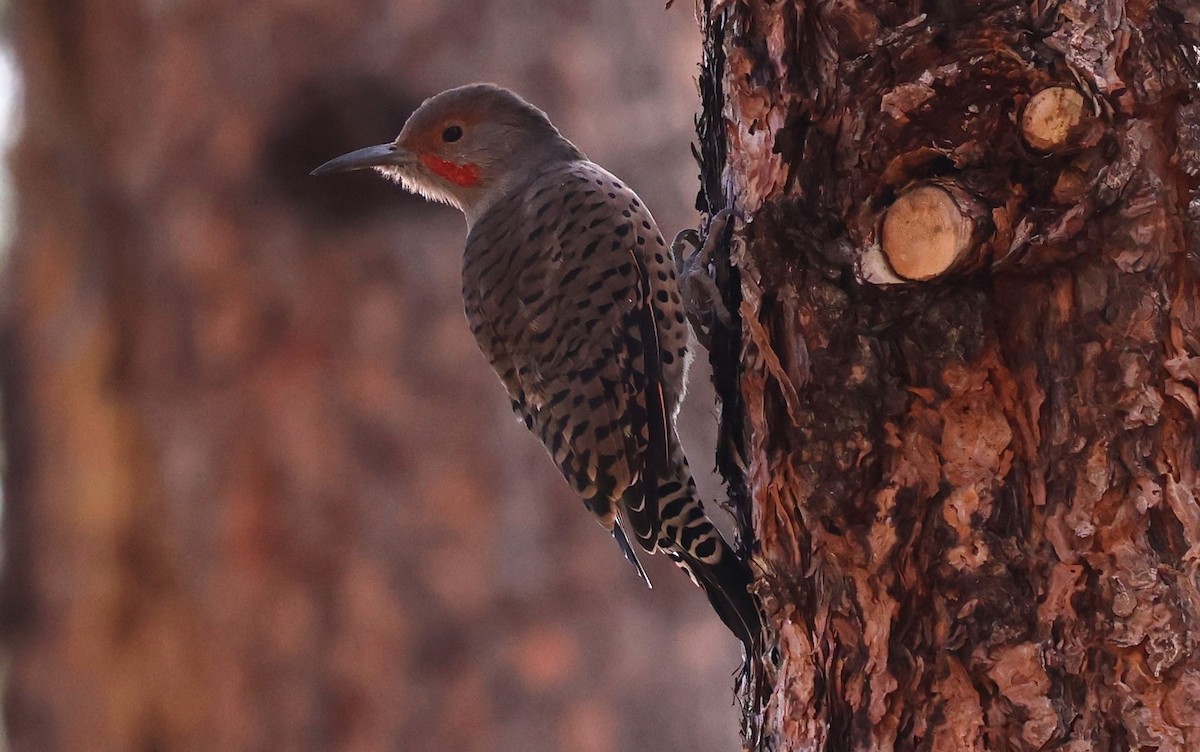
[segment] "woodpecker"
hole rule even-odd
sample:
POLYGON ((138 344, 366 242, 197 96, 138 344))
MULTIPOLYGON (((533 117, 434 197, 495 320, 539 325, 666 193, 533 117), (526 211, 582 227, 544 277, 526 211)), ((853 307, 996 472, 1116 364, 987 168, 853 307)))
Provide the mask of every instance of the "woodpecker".
POLYGON ((674 425, 684 391, 688 360, 686 315, 671 254, 647 207, 627 185, 590 160, 557 130, 545 113, 506 88, 476 83, 446 91, 426 100, 409 118, 394 142, 357 150, 320 165, 312 174, 372 168, 412 192, 456 207, 464 213, 468 229, 462 267, 462 292, 471 332, 508 392, 514 412, 540 440, 586 507, 610 533, 639 576, 650 585, 629 537, 646 553, 664 552, 702 588, 719 617, 749 650, 760 630, 759 612, 749 591, 750 572, 706 516, 674 425))

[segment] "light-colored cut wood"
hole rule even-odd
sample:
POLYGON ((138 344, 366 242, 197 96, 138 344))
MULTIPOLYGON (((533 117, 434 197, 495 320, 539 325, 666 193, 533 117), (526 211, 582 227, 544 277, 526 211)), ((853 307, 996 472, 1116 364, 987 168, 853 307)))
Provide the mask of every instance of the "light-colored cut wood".
POLYGON ((1082 121, 1084 102, 1082 94, 1074 89, 1063 87, 1051 87, 1037 92, 1030 100, 1024 109, 1020 122, 1022 137, 1030 148, 1042 152, 1053 152, 1068 146, 1072 129, 1082 121))
POLYGON ((923 184, 903 193, 888 209, 882 227, 882 248, 893 270, 901 277, 918 281, 931 279, 949 271, 970 256, 974 247, 975 215, 969 199, 964 192, 934 184, 923 184))

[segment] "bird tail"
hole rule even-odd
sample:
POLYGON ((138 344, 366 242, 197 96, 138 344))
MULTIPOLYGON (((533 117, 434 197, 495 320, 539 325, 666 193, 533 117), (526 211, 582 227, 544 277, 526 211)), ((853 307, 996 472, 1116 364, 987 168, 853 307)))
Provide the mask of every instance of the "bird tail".
POLYGON ((686 460, 680 454, 677 458, 678 477, 686 478, 684 482, 674 480, 655 484, 649 494, 644 487, 630 489, 629 495, 645 494, 636 506, 624 499, 612 529, 613 537, 640 577, 649 584, 649 580, 625 534, 622 521, 629 523, 641 547, 649 552, 662 551, 702 589, 718 617, 747 648, 749 654, 753 654, 755 644, 761 640, 761 618, 755 598, 749 591, 753 576, 747 563, 739 558, 707 516, 694 483, 686 469, 686 460))
POLYGON ((753 578, 747 563, 738 557, 706 515, 692 479, 685 474, 686 482, 672 481, 660 484, 657 490, 660 531, 659 547, 702 588, 718 617, 749 650, 761 636, 761 618, 754 596, 748 591, 753 578))
POLYGON ((612 535, 625 557, 635 569, 640 579, 644 581, 649 588, 653 587, 651 582, 648 576, 640 562, 635 552, 629 543, 619 519, 614 521, 612 531, 612 535))
POLYGON ((717 553, 702 560, 676 544, 664 549, 667 554, 704 592, 713 609, 724 624, 743 644, 751 655, 754 651, 754 646, 761 638, 761 617, 755 600, 748 590, 753 578, 748 565, 738 557, 713 527, 717 542, 717 553))

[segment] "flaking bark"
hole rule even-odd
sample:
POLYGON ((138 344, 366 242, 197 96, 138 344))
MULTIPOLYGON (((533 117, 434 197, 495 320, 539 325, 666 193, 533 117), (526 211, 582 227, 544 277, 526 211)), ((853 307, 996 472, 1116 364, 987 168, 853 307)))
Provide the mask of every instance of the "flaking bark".
POLYGON ((709 194, 719 185, 742 215, 723 282, 727 302, 741 303, 740 352, 713 352, 718 384, 739 381, 723 429, 742 460, 727 475, 749 498, 761 595, 770 613, 765 697, 749 698, 750 748, 765 749, 1191 750, 1200 747, 1200 484, 1197 422, 1200 418, 1200 113, 1196 69, 1200 16, 1193 3, 1067 0, 1063 2, 901 3, 710 2, 700 12, 709 38, 702 156, 709 194), (880 217, 905 189, 927 180, 953 180, 987 208, 977 264, 926 283, 886 284, 864 272, 864 259, 878 252, 880 217), (1051 86, 1077 91, 1085 104, 1062 148, 1030 149, 1018 124, 1025 103, 1051 86))

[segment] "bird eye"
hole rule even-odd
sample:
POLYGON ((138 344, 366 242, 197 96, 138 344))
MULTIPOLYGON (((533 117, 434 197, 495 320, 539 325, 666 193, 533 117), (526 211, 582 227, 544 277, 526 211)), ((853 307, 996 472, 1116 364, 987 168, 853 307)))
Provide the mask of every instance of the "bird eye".
POLYGON ((442 137, 445 142, 454 142, 459 140, 463 134, 463 130, 461 126, 453 125, 446 128, 443 132, 442 137))

